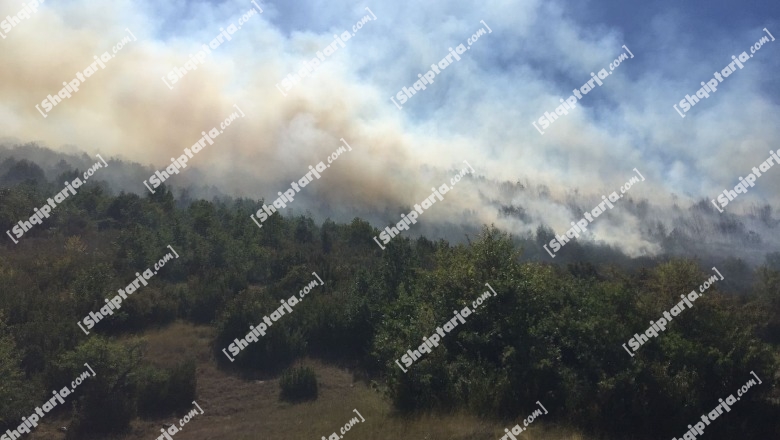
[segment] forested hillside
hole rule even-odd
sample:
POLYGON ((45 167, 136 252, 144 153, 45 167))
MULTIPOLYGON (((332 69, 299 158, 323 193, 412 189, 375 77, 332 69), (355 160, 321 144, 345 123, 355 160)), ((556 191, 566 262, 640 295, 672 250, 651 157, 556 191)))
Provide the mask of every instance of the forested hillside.
MULTIPOLYGON (((520 261, 524 243, 488 225, 465 245, 396 236, 382 252, 372 239, 379 231, 357 217, 350 224, 316 223, 308 216, 272 216, 258 229, 249 218, 262 204, 251 200, 179 200, 163 187, 151 196, 112 194, 101 183, 89 182, 15 243, 6 238, 0 249, 0 430, 13 429, 55 390, 79 375, 86 361, 97 373, 54 411, 72 415, 68 438, 124 432, 134 418, 156 417, 189 408, 198 393, 193 359, 184 359, 168 370, 151 365, 142 340, 127 337, 181 319, 214 327, 213 355, 231 375, 256 371, 279 376, 303 356, 358 369, 381 389, 402 417, 433 411, 466 411, 482 418, 513 421, 531 413, 540 400, 549 411, 546 423, 562 423, 611 438, 653 438, 676 436, 756 374, 763 380, 730 409, 734 413, 708 432, 709 438, 778 439, 778 344, 780 340, 780 258, 772 257, 751 273, 752 285, 729 285, 729 270, 719 267, 726 281, 715 283, 688 309, 631 356, 622 346, 713 274, 696 260, 659 259, 640 269, 589 261, 559 265, 520 261), (224 350, 311 282, 315 275, 324 281, 230 362, 224 350), (404 372, 397 361, 486 291, 486 282, 496 292, 404 372), (87 333, 79 324, 172 250, 178 254, 87 333)), ((50 183, 35 164, 20 161, 0 179, 0 226, 7 231, 30 216, 30 207, 40 205, 81 172, 70 171, 50 183)))

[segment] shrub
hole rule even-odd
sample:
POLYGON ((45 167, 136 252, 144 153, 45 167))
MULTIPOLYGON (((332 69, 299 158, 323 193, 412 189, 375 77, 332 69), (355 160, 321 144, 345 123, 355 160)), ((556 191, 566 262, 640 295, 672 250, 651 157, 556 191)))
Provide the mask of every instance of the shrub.
POLYGON ((160 369, 150 366, 144 368, 138 377, 138 412, 146 416, 156 416, 167 415, 177 410, 190 406, 192 400, 196 399, 196 370, 194 360, 190 359, 171 369, 160 369))
POLYGON ((301 367, 299 368, 294 368, 284 371, 280 379, 280 384, 281 392, 280 397, 282 400, 295 401, 299 401, 311 399, 316 399, 318 395, 318 386, 316 376, 313 370, 308 367, 301 367))
MULTIPOLYGON (((277 372, 290 365, 302 354, 306 352, 307 342, 302 330, 295 327, 297 319, 301 317, 300 312, 296 311, 297 316, 285 317, 284 326, 273 325, 268 329, 266 335, 259 338, 255 341, 249 341, 250 345, 236 356, 236 366, 248 367, 268 372, 277 372)), ((217 321, 217 335, 215 346, 215 353, 220 361, 225 362, 225 358, 220 350, 233 344, 235 338, 244 338, 251 325, 262 321, 258 318, 272 312, 280 304, 267 292, 262 292, 247 290, 239 295, 230 302, 217 321)))
POLYGON ((30 414, 25 412, 26 408, 34 407, 36 392, 34 385, 27 380, 20 366, 22 362, 20 353, 16 349, 12 338, 7 333, 3 317, 0 313, 0 378, 0 432, 4 432, 6 428, 15 429, 20 423, 21 417, 30 414))
POLYGON ((88 360, 96 375, 89 378, 73 392, 63 407, 72 407, 74 411, 72 422, 68 430, 66 439, 85 438, 86 434, 105 434, 121 432, 127 429, 137 413, 135 384, 132 379, 139 370, 139 365, 142 358, 139 340, 133 340, 120 344, 95 335, 79 346, 73 351, 64 353, 52 367, 48 376, 47 389, 55 389, 62 388, 62 384, 68 384, 78 375, 86 371, 85 360, 88 360))

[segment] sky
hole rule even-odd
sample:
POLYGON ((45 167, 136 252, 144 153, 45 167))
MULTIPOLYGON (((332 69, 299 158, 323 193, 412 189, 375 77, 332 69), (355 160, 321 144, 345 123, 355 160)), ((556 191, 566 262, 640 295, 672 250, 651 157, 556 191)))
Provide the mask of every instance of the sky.
MULTIPOLYGON (((352 147, 300 196, 300 206, 342 219, 366 215, 378 226, 398 221, 401 212, 429 195, 469 161, 479 177, 457 185, 442 204, 424 214, 426 222, 494 224, 514 233, 528 233, 543 223, 562 234, 588 210, 640 171, 646 180, 630 189, 631 200, 648 200, 655 220, 674 225, 678 210, 715 197, 769 157, 769 150, 777 149, 780 42, 768 41, 708 97, 681 115, 674 107, 737 57, 769 33, 780 38, 780 3, 763 0, 659 2, 517 0, 397 2, 317 1, 290 2, 210 1, 117 1, 98 3, 77 0, 45 1, 27 18, 9 30, 0 23, 0 61, 0 141, 37 143, 62 152, 83 151, 128 159, 160 170, 238 107, 245 114, 192 159, 176 179, 190 184, 195 176, 234 195, 270 201, 339 147, 343 137, 352 147), (79 91, 46 112, 41 101, 60 91, 99 56, 130 35, 134 37, 79 87, 79 91), (632 54, 563 115, 541 131, 538 119, 558 105, 628 50, 632 54), (247 12, 262 8, 174 84, 166 77, 247 12), (345 32, 352 34, 309 75, 287 90, 282 81, 345 32), (401 105, 398 96, 461 44, 468 49, 401 105), (499 206, 522 206, 524 218, 499 215, 499 206), (501 182, 522 182, 525 190, 501 191, 501 182), (488 30, 469 46, 468 39, 481 29, 488 30), (368 16, 359 30, 352 27, 368 16)), ((640 227, 651 221, 617 204, 608 217, 593 223, 588 239, 620 247, 633 255, 652 254, 660 249, 640 227)), ((778 207, 779 166, 766 173, 720 215, 746 214, 759 203, 778 207)), ((0 17, 18 14, 31 1, 0 4, 0 17)))

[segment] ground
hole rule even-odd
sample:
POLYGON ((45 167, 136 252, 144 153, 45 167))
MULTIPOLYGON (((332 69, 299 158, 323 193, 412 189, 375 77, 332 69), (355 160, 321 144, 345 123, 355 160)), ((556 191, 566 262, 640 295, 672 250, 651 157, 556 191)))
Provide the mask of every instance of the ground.
MULTIPOLYGON (((301 363, 316 369, 319 385, 319 396, 316 401, 294 404, 279 401, 279 386, 277 377, 245 378, 240 374, 219 369, 209 347, 213 334, 213 328, 178 322, 165 328, 144 333, 143 337, 148 341, 147 358, 154 363, 163 366, 171 366, 187 356, 193 356, 197 361, 197 401, 204 411, 204 415, 198 415, 173 437, 177 440, 271 440, 326 439, 356 416, 355 408, 366 420, 356 424, 342 437, 347 440, 395 440, 400 438, 418 440, 499 440, 510 423, 487 422, 466 414, 429 415, 411 419, 395 415, 388 400, 369 383, 356 379, 354 374, 347 369, 329 365, 315 359, 306 359, 301 363)), ((136 420, 132 423, 131 432, 120 436, 105 437, 106 440, 154 440, 159 436, 163 424, 178 424, 179 418, 170 417, 157 420, 136 420)), ((545 427, 542 421, 537 421, 517 440, 586 440, 579 433, 545 427)), ((60 440, 65 437, 57 428, 68 425, 69 419, 64 416, 46 421, 35 430, 30 438, 36 440, 60 440)))

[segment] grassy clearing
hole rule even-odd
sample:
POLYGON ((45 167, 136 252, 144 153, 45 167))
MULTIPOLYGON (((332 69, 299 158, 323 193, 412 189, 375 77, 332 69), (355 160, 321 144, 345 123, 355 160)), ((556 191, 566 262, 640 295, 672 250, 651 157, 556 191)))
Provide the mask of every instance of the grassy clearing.
MULTIPOLYGON (((197 401, 206 413, 197 416, 174 437, 179 440, 209 440, 220 439, 243 440, 273 440, 308 439, 317 440, 335 433, 357 415, 352 410, 357 409, 366 421, 355 424, 342 438, 349 440, 386 440, 402 438, 425 440, 499 440, 507 426, 482 420, 467 414, 447 414, 427 415, 411 418, 396 416, 387 400, 377 391, 356 378, 350 371, 310 359, 300 362, 316 370, 320 387, 318 400, 296 404, 283 403, 279 399, 279 386, 277 377, 258 377, 246 378, 219 369, 208 348, 214 332, 210 327, 177 322, 163 329, 149 332, 143 335, 147 342, 147 358, 159 366, 172 366, 185 357, 193 357, 197 360, 198 394, 197 401)), ((152 440, 160 436, 160 429, 164 423, 178 424, 179 418, 171 417, 157 420, 135 420, 131 432, 122 436, 105 437, 106 440, 152 440)), ((592 440, 575 432, 545 426, 540 419, 519 437, 526 440, 592 440)), ((61 439, 65 436, 56 429, 68 424, 67 418, 53 418, 40 425, 30 438, 38 440, 61 439)))

